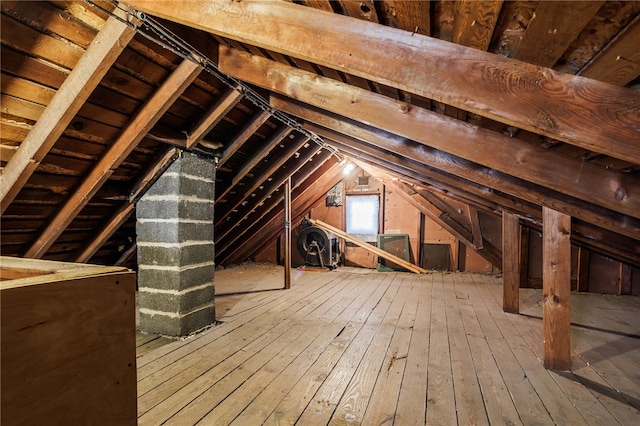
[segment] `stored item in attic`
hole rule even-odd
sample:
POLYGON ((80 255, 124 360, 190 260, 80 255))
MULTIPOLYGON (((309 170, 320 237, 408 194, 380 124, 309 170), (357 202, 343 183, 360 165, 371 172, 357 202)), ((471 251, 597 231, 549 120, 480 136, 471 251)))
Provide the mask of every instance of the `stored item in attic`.
POLYGON ((318 220, 308 219, 311 224, 334 234, 341 238, 353 243, 360 247, 365 249, 375 254, 393 262, 401 266, 410 271, 418 274, 427 272, 426 270, 410 262, 400 258, 379 248, 369 244, 366 242, 337 228, 318 220))
MULTIPOLYGON (((398 257, 407 261, 410 261, 409 236, 406 234, 377 234, 377 247, 398 257)), ((377 270, 382 272, 401 271, 406 271, 405 268, 381 256, 378 256, 378 261, 377 270)))
POLYGON ((337 267, 340 262, 340 250, 337 238, 330 232, 316 226, 311 225, 307 219, 303 219, 301 224, 302 230, 298 236, 297 241, 297 247, 300 254, 304 260, 305 266, 333 269, 337 267))
POLYGON ((0 256, 0 293, 1 387, 0 391, 2 424, 44 425, 48 424, 81 425, 98 423, 108 425, 137 425, 135 301, 135 273, 125 268, 7 257, 0 256))

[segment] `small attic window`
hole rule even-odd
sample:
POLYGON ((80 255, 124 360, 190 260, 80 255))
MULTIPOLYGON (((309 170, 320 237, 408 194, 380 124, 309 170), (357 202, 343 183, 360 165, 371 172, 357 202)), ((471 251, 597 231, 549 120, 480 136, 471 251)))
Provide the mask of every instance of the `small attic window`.
POLYGON ((380 203, 378 195, 346 195, 346 232, 359 238, 367 242, 376 242, 379 226, 379 207, 380 203))

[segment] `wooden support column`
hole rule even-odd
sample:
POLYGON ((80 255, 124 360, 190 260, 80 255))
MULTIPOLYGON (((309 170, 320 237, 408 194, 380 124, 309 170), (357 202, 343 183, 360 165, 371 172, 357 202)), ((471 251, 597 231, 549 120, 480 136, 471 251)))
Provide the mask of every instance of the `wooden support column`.
POLYGON ((503 211, 502 216, 502 254, 503 292, 503 311, 513 313, 519 313, 520 262, 520 235, 519 220, 517 216, 509 212, 503 211))
POLYGON ((284 264, 285 282, 284 289, 291 289, 291 252, 292 248, 291 239, 291 177, 289 176, 285 182, 284 199, 284 219, 285 223, 284 232, 284 264))
POLYGON ((544 347, 544 365, 546 369, 561 370, 571 369, 570 320, 571 257, 570 235, 571 231, 571 217, 543 206, 543 325, 544 347))

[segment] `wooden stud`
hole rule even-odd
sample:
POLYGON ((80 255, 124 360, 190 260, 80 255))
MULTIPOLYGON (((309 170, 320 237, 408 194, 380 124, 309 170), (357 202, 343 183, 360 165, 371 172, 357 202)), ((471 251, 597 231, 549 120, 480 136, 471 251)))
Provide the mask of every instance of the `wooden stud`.
POLYGON ((473 236, 473 244, 477 250, 483 250, 483 240, 480 223, 478 211, 475 207, 469 205, 468 210, 467 208, 473 236))
POLYGON ((571 265, 571 246, 570 242, 571 226, 571 217, 543 206, 543 325, 544 347, 544 365, 547 369, 558 370, 567 370, 571 368, 570 311, 571 265))
POLYGON ((519 313, 519 297, 520 277, 520 235, 519 218, 515 215, 509 212, 503 211, 502 216, 502 265, 503 287, 503 311, 513 313, 519 313))
POLYGON ((530 233, 530 229, 524 226, 520 226, 520 288, 526 288, 530 287, 529 280, 529 253, 530 233))
POLYGON ((619 275, 620 286, 619 295, 632 295, 632 279, 633 269, 630 265, 620 262, 619 275))
POLYGON ((41 258, 66 228, 114 171, 138 144, 153 126, 201 71, 200 65, 190 59, 185 59, 145 104, 121 133, 105 154, 88 174, 82 183, 66 201, 64 205, 41 234, 25 253, 24 257, 41 258))
POLYGON ((578 247, 578 264, 577 291, 583 292, 587 292, 589 288, 590 258, 591 251, 583 247, 578 247))
POLYGON ((335 14, 323 13, 288 2, 275 2, 267 7, 261 2, 229 2, 225 0, 192 0, 186 8, 182 2, 169 1, 129 0, 128 4, 144 12, 222 36, 336 69, 460 108, 500 122, 540 134, 593 151, 633 162, 640 162, 640 146, 634 144, 640 125, 635 121, 633 111, 640 109, 640 101, 635 91, 556 72, 531 64, 413 33, 335 14), (372 63, 385 63, 384 67, 371 67, 372 63), (610 112, 605 118, 601 113, 602 109, 610 112))
POLYGON ((121 14, 117 17, 110 17, 64 82, 5 168, 1 176, 0 191, 1 202, 0 211, 4 212, 33 173, 95 88, 135 34, 136 30, 119 19, 128 19, 120 12, 115 12, 121 14))

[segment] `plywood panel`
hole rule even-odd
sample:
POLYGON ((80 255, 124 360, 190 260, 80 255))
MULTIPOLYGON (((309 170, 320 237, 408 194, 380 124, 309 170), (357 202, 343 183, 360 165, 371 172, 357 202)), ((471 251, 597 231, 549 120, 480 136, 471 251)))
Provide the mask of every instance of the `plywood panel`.
MULTIPOLYGON (((36 277, 19 280, 23 282, 31 280, 40 283, 23 286, 11 286, 12 281, 4 281, 1 295, 2 395, 2 419, 4 423, 32 425, 39 424, 50 424, 53 419, 60 424, 91 424, 98 419, 106 424, 136 424, 135 301, 135 274, 124 271, 105 275, 64 279, 58 274, 45 275, 58 281, 47 282, 36 277)), ((80 274, 76 271, 67 274, 80 274)))

